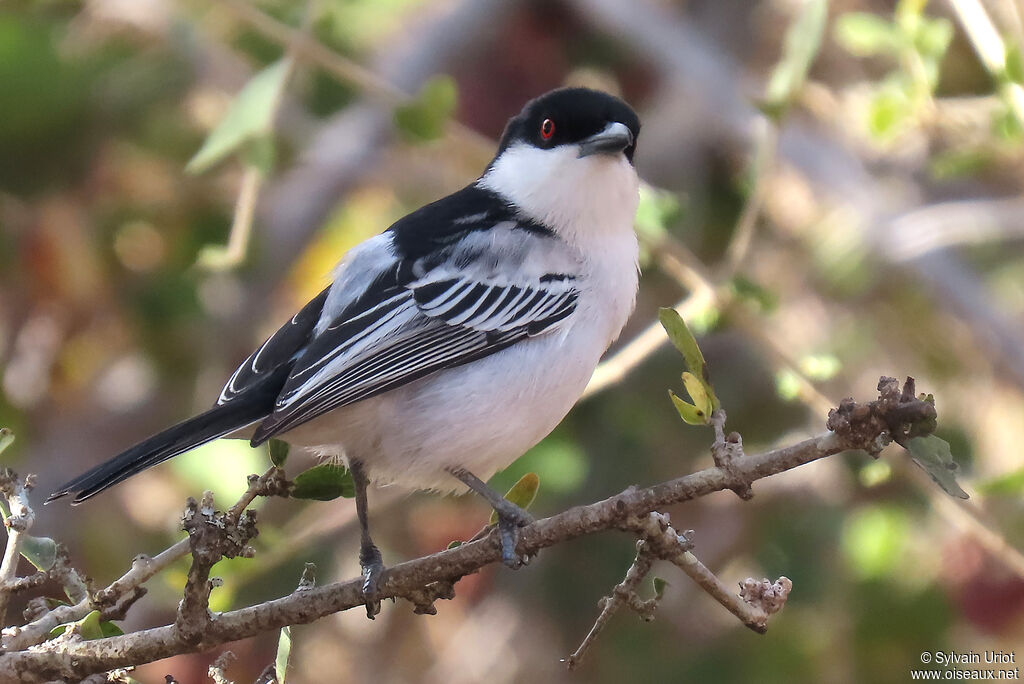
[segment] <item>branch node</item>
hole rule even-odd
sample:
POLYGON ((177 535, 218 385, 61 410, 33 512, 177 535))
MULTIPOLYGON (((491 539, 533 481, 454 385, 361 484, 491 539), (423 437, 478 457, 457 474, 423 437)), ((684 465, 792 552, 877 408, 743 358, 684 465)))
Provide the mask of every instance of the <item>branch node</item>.
POLYGON ((188 534, 193 560, 189 571, 183 598, 179 605, 174 627, 185 643, 196 644, 201 642, 205 632, 213 620, 208 607, 210 594, 213 588, 220 585, 220 579, 210 579, 210 569, 223 557, 251 557, 255 552, 247 543, 258 534, 255 512, 247 510, 237 515, 232 511, 225 513, 215 510, 212 492, 206 490, 200 503, 189 497, 182 519, 182 527, 188 534))
POLYGON ((711 418, 711 423, 715 432, 715 440, 712 446, 711 451, 715 465, 727 473, 732 483, 729 487, 733 492, 743 500, 750 500, 753 496, 751 484, 752 480, 744 475, 740 464, 745 455, 743 450, 742 437, 736 432, 732 432, 726 435, 724 430, 727 416, 723 408, 713 411, 711 418))
POLYGON ((295 591, 298 592, 307 591, 316 587, 316 565, 311 562, 306 562, 297 587, 295 591))
POLYGON ((914 437, 929 434, 935 430, 937 415, 933 403, 917 397, 914 378, 908 376, 902 388, 895 377, 881 376, 877 387, 879 394, 878 399, 864 404, 857 403, 851 398, 844 398, 837 408, 830 410, 826 426, 854 448, 863 449, 876 458, 883 448, 893 440, 902 445, 914 437))
POLYGON ((793 586, 792 580, 782 575, 773 583, 769 579, 757 580, 753 578, 748 578, 739 583, 740 589, 739 595, 747 604, 764 613, 766 617, 779 612, 785 605, 793 586))
POLYGON ((411 590, 402 595, 414 605, 414 614, 437 615, 437 610, 435 604, 436 600, 452 600, 455 596, 454 584, 456 580, 440 580, 429 584, 424 587, 411 590))

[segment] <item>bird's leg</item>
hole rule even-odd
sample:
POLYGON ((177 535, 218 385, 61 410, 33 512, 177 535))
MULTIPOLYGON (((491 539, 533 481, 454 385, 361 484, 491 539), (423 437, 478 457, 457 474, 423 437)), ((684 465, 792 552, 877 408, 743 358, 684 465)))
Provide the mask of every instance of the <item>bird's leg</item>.
POLYGON ((353 460, 348 465, 354 481, 356 510, 360 528, 360 550, 359 557, 363 578, 364 576, 363 592, 366 602, 367 617, 373 619, 380 611, 380 602, 377 598, 377 585, 384 568, 380 551, 374 543, 369 532, 367 506, 367 489, 368 481, 361 462, 353 460))
POLYGON ((534 521, 533 517, 523 509, 508 500, 470 472, 462 468, 449 468, 448 472, 468 486, 472 490, 488 501, 497 514, 502 551, 502 559, 506 566, 514 569, 520 567, 525 561, 517 556, 515 551, 519 536, 519 528, 526 526, 534 521))

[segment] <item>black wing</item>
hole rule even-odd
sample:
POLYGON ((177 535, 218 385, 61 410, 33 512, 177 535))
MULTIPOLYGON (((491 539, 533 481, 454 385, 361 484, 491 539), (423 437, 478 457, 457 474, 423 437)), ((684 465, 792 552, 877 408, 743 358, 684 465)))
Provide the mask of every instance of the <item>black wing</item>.
POLYGON ((314 336, 314 328, 322 313, 330 288, 326 288, 309 302, 286 323, 254 351, 234 372, 224 387, 216 403, 223 404, 231 401, 254 386, 282 366, 289 365, 314 336))

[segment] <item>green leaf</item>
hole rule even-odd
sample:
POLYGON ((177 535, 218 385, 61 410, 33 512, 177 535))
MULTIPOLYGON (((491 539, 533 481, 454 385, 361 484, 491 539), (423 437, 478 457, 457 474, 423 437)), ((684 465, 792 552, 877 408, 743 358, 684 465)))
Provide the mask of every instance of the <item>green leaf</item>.
POLYGON ((290 655, 292 640, 291 641, 290 627, 286 625, 280 632, 278 646, 275 659, 275 670, 276 684, 285 684, 287 667, 290 655))
POLYGON ((99 610, 93 610, 80 620, 76 622, 67 623, 59 625, 52 630, 49 635, 52 638, 59 636, 65 632, 69 627, 73 625, 77 626, 77 631, 81 636, 83 640, 94 640, 103 638, 107 636, 101 623, 99 610))
POLYGON ((874 96, 870 104, 868 114, 868 128, 870 133, 877 138, 884 139, 894 136, 910 118, 914 112, 913 104, 905 92, 895 88, 885 88, 874 96))
POLYGON ((681 418, 688 424, 693 425, 707 425, 709 417, 702 412, 699 408, 681 399, 673 392, 669 389, 669 396, 681 418))
POLYGON ((706 362, 693 335, 682 318, 676 310, 668 307, 664 307, 659 310, 659 319, 673 344, 682 354, 689 371, 700 379, 711 402, 712 411, 720 406, 711 384, 706 362))
POLYGON ((455 541, 451 541, 447 546, 446 549, 450 550, 451 549, 457 548, 463 544, 465 542, 457 540, 453 540, 455 541))
POLYGON ((657 599, 661 599, 663 597, 665 588, 670 584, 667 581, 660 577, 655 576, 653 579, 653 584, 655 595, 657 599))
MULTIPOLYGON (((537 474, 530 472, 522 476, 519 481, 511 487, 505 495, 505 499, 513 503, 523 510, 527 510, 536 498, 539 489, 540 481, 537 474)), ((489 522, 492 526, 498 522, 497 512, 492 512, 489 522)))
POLYGON ((0 428, 0 455, 16 440, 13 431, 5 427, 6 428, 0 428))
POLYGON ((931 478, 947 493, 952 496, 963 499, 969 498, 967 493, 961 489, 956 481, 955 476, 959 466, 953 459, 949 444, 934 434, 922 437, 916 437, 908 441, 906 446, 914 462, 928 473, 931 478))
POLYGON ((857 12, 840 15, 835 22, 834 36, 838 44, 854 56, 865 57, 899 53, 904 43, 904 39, 902 33, 897 25, 874 14, 857 12))
POLYGON ((298 499, 308 499, 324 501, 332 500, 339 497, 352 498, 355 494, 354 483, 350 472, 343 466, 331 463, 323 463, 307 470, 297 476, 293 481, 294 485, 291 496, 298 499))
POLYGON ((78 622, 79 626, 79 632, 84 640, 93 640, 103 638, 103 631, 101 625, 100 614, 100 610, 93 610, 78 622))
POLYGON ((938 18, 932 19, 923 17, 914 36, 914 44, 920 54, 931 59, 941 59, 945 54, 951 42, 953 35, 953 24, 945 18, 938 18))
POLYGON ((989 496, 1013 496, 1018 497, 1024 493, 1024 467, 1001 475, 978 484, 976 489, 984 495, 989 496))
POLYGON ((269 455, 274 466, 279 467, 283 467, 287 459, 289 453, 290 447, 288 443, 277 439, 270 439, 268 442, 269 455))
POLYGON ((706 416, 710 416, 713 409, 710 398, 707 393, 703 383, 696 376, 689 372, 683 372, 681 377, 685 388, 692 400, 694 405, 700 412, 706 416))
POLYGON ((21 546, 21 554, 40 571, 49 571, 54 565, 56 561, 57 551, 57 545, 51 538, 43 537, 26 536, 23 540, 21 546))
POLYGON ((903 30, 908 33, 913 33, 924 17, 923 14, 924 9, 929 0, 898 0, 895 10, 895 16, 896 24, 903 30))
POLYGON ((414 100, 395 109, 394 120, 399 131, 409 142, 426 142, 438 139, 442 136, 447 123, 455 111, 458 98, 457 86, 454 79, 447 75, 439 75, 428 80, 421 89, 414 100))
POLYGON ((113 622, 109 621, 101 621, 99 625, 104 638, 116 636, 123 636, 124 634, 123 630, 113 622))
POLYGON ((285 85, 289 69, 288 60, 282 59, 269 66, 251 78, 234 99, 223 118, 205 140, 201 148, 186 165, 186 172, 193 174, 202 173, 240 148, 244 143, 255 138, 268 136, 272 128, 275 106, 285 85))
POLYGON ((785 38, 782 57, 770 77, 766 93, 767 106, 785 108, 798 93, 804 82, 811 65, 819 50, 828 12, 828 0, 805 0, 798 15, 790 25, 785 38))

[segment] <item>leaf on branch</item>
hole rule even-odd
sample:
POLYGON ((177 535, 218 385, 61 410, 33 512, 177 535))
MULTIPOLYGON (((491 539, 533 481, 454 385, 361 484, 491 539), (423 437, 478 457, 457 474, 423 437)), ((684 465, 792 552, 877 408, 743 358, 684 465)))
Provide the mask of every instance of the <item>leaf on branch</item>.
POLYGON ((286 626, 280 630, 278 645, 275 660, 275 676, 277 684, 285 684, 286 678, 286 672, 290 655, 292 641, 290 631, 290 627, 286 626))
POLYGON ((104 638, 116 636, 123 636, 124 634, 123 630, 113 622, 109 621, 100 621, 100 628, 104 638))
POLYGON ((57 545, 51 538, 45 537, 36 537, 27 535, 23 538, 20 550, 22 555, 39 570, 44 572, 49 570, 55 565, 57 554, 57 545))
MULTIPOLYGON (((711 384, 707 365, 695 338, 683 319, 675 309, 664 307, 659 310, 659 319, 673 344, 682 354, 690 373, 684 373, 683 382, 694 403, 693 407, 706 415, 697 424, 705 424, 710 418, 710 414, 720 406, 711 384), (701 390, 691 389, 693 383, 686 378, 687 374, 700 385, 701 390)), ((690 422, 683 414, 684 410, 693 415, 688 409, 681 409, 679 398, 672 394, 673 400, 683 419, 690 422)), ((682 402, 686 407, 691 405, 682 402)))
POLYGON ((325 463, 313 467, 298 475, 294 480, 294 487, 291 493, 292 498, 326 501, 340 497, 351 498, 355 496, 355 488, 351 473, 343 466, 331 463, 325 463))
POLYGON ((73 625, 83 640, 93 640, 116 636, 120 636, 125 633, 113 622, 101 620, 101 614, 99 610, 93 610, 80 620, 76 622, 66 623, 57 626, 48 634, 51 639, 63 634, 73 625))
POLYGON ((708 424, 709 417, 694 405, 690 404, 679 397, 669 389, 669 396, 681 418, 688 424, 698 426, 708 424))
POLYGON ((929 435, 922 437, 916 437, 908 441, 906 446, 914 462, 928 473, 928 474, 945 492, 954 497, 962 499, 969 499, 968 495, 956 482, 955 476, 959 468, 958 464, 953 460, 949 443, 934 435, 929 435))
POLYGON ((770 118, 778 119, 785 111, 798 94, 806 79, 807 74, 819 50, 828 12, 828 0, 805 0, 797 16, 790 25, 785 38, 782 57, 770 77, 762 109, 770 118))
POLYGON ((185 170, 192 174, 201 174, 248 143, 268 136, 272 129, 275 107, 286 82, 289 69, 288 60, 282 59, 256 74, 241 90, 231 104, 223 118, 208 136, 200 149, 187 164, 185 170))
POLYGON ((684 387, 691 398, 695 407, 708 418, 714 409, 710 398, 703 382, 690 372, 683 372, 681 378, 684 384, 684 387))
POLYGON ((268 447, 270 458, 274 466, 280 468, 284 466, 290 450, 290 445, 282 440, 274 439, 268 440, 268 447))
MULTIPOLYGON (((505 496, 506 499, 516 505, 521 509, 526 510, 531 506, 537 495, 540 483, 538 474, 531 472, 526 474, 508 490, 505 496)), ((498 520, 497 512, 493 512, 488 523, 492 525, 497 524, 498 520)))
POLYGON ((410 142, 428 142, 442 137, 446 125, 455 111, 458 98, 457 86, 454 79, 447 75, 439 75, 428 80, 420 90, 414 100, 395 109, 394 114, 394 121, 400 133, 410 142))

